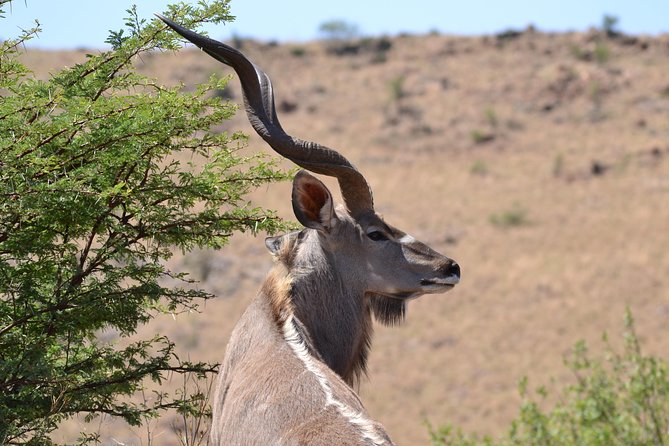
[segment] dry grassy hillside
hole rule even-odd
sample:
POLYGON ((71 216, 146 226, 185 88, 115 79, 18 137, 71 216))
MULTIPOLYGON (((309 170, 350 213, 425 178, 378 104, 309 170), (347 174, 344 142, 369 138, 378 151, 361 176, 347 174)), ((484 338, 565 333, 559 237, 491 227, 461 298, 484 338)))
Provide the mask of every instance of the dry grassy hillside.
MULTIPOLYGON (((561 362, 576 340, 585 339, 598 351, 602 332, 620 333, 625 306, 632 308, 645 350, 667 357, 669 350, 669 64, 669 37, 607 38, 596 33, 546 34, 529 30, 519 34, 469 38, 434 35, 364 40, 336 55, 324 42, 274 46, 245 41, 242 49, 273 77, 282 123, 290 133, 340 149, 365 174, 374 190, 377 207, 387 220, 461 263, 463 282, 447 295, 425 296, 410 304, 407 323, 398 328, 376 327, 369 378, 360 391, 371 414, 385 424, 399 445, 426 444, 425 418, 434 423, 451 422, 471 432, 498 433, 506 429, 518 406, 517 380, 527 374, 532 386, 570 379, 561 362)), ((258 287, 271 262, 260 239, 238 237, 226 250, 174 257, 174 267, 208 275, 202 284, 220 297, 207 303, 205 313, 157 321, 145 330, 168 332, 195 359, 220 359, 234 323, 258 287)), ((167 83, 182 81, 189 88, 224 68, 199 51, 185 50, 178 55, 158 54, 143 58, 142 69, 167 83)), ((40 73, 83 57, 83 53, 45 53, 32 50, 24 57, 40 73)), ((291 218, 288 184, 255 193, 254 200, 291 218)), ((224 127, 252 133, 242 114, 224 127)), ((228 90, 234 101, 241 101, 240 87, 234 78, 228 90)), ((117 440, 137 444, 137 437, 118 431, 117 440)), ((253 150, 267 150, 255 134, 250 143, 253 150)))

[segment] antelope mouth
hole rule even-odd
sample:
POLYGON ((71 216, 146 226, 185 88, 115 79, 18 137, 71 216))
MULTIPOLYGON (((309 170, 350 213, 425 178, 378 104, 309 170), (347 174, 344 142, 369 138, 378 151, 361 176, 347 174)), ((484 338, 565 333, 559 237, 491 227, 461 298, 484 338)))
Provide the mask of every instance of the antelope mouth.
POLYGON ((451 276, 441 279, 422 279, 420 282, 421 287, 423 292, 430 293, 438 293, 447 291, 453 288, 459 281, 459 277, 455 276, 451 276))
POLYGON ((458 276, 453 276, 442 279, 421 279, 420 284, 420 288, 409 291, 405 291, 385 292, 375 291, 374 294, 380 296, 393 299, 406 300, 411 300, 426 294, 437 294, 444 293, 452 289, 459 280, 458 276))

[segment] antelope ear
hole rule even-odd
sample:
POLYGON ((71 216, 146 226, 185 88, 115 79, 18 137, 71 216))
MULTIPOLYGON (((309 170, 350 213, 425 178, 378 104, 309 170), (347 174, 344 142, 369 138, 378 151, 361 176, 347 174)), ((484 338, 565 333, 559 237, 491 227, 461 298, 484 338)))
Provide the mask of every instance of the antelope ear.
POLYGON ((336 217, 334 210, 332 196, 330 192, 324 184, 319 180, 302 169, 296 175, 293 182, 292 197, 292 205, 294 213, 299 222, 306 227, 329 233, 336 217))
POLYGON ((299 237, 299 231, 295 231, 290 233, 278 236, 268 237, 265 240, 265 245, 272 255, 277 255, 286 247, 294 243, 294 240, 299 237))
POLYGON ((282 245, 282 236, 278 236, 274 237, 267 237, 265 240, 265 244, 267 248, 272 254, 276 254, 280 249, 282 245))

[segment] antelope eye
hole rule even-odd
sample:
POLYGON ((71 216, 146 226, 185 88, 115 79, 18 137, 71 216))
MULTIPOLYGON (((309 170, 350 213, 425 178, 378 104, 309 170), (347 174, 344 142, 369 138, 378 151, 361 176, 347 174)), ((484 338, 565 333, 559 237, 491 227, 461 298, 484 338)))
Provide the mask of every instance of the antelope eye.
POLYGON ((388 240, 388 238, 382 232, 378 231, 373 231, 367 234, 367 235, 371 240, 376 241, 388 240))

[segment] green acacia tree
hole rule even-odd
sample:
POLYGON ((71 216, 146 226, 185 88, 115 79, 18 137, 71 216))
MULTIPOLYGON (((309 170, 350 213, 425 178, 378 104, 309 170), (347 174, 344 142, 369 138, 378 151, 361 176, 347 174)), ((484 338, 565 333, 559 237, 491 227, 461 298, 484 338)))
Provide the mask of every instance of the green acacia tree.
MULTIPOLYGON (((161 393, 153 403, 134 403, 130 397, 151 381, 160 383, 170 373, 206 374, 215 371, 216 365, 184 361, 175 354, 173 342, 164 336, 124 342, 124 346, 100 342, 95 334, 104 329, 116 329, 125 340, 157 314, 194 308, 208 294, 190 285, 186 275, 169 271, 164 264, 174 249, 188 250, 195 247, 221 248, 233 233, 241 231, 277 231, 284 226, 271 212, 251 206, 244 197, 254 187, 287 178, 274 164, 257 156, 245 157, 238 152, 245 142, 243 135, 212 132, 212 127, 234 115, 235 108, 212 93, 224 87, 225 80, 214 77, 191 94, 178 87, 168 88, 135 72, 132 62, 143 53, 160 49, 177 50, 180 42, 158 20, 142 21, 132 8, 123 31, 112 32, 108 41, 112 47, 52 76, 48 81, 37 80, 19 60, 21 44, 39 32, 38 26, 0 44, 0 444, 51 444, 48 436, 63 420, 76 414, 120 416, 134 426, 170 407, 185 413, 198 409, 191 399, 161 393), (182 286, 166 286, 165 278, 182 280, 182 286), (195 157, 204 160, 198 164, 179 161, 195 157)), ((194 29, 204 22, 230 21, 227 0, 170 6, 164 14, 194 29)), ((81 444, 94 440, 96 436, 82 435, 81 444)), ((1 17, 10 1, 0 0, 1 17)))

